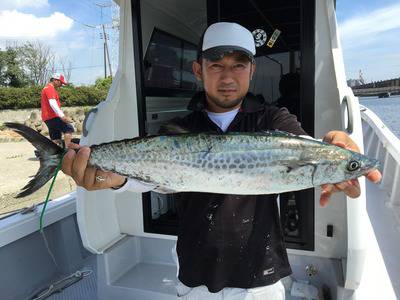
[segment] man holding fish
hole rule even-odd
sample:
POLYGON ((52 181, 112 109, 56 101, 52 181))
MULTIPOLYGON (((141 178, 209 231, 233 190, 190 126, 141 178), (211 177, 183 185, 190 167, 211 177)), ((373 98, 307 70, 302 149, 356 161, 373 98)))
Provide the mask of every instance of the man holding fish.
MULTIPOLYGON (((179 272, 178 297, 185 299, 284 299, 285 292, 280 279, 291 274, 279 221, 276 194, 259 195, 225 194, 195 191, 184 193, 178 196, 177 205, 180 221, 177 248, 179 263, 179 272)), ((253 36, 247 29, 235 23, 220 22, 209 26, 202 37, 197 61, 193 62, 193 71, 197 79, 203 81, 204 91, 197 93, 190 102, 189 108, 192 112, 184 118, 171 121, 173 128, 180 129, 195 133, 209 132, 222 134, 232 132, 258 132, 268 130, 279 130, 298 135, 307 135, 298 122, 295 116, 290 114, 287 109, 270 106, 248 92, 250 82, 256 69, 254 58, 255 48, 253 36)), ((81 147, 79 151, 69 150, 63 158, 62 170, 73 178, 78 185, 90 190, 112 188, 119 192, 126 190, 145 192, 155 189, 158 185, 133 179, 111 172, 106 172, 89 165, 90 147, 81 147)), ((357 198, 360 194, 360 187, 357 178, 342 182, 321 185, 320 205, 325 206, 334 192, 343 192, 350 197, 357 198)), ((339 131, 331 131, 324 136, 323 141, 357 152, 359 148, 346 133, 339 131)), ((372 182, 379 182, 382 176, 377 169, 366 170, 365 176, 372 182)), ((288 164, 286 173, 295 172, 295 167, 288 164)), ((79 145, 71 144, 69 148, 78 149, 79 145)))

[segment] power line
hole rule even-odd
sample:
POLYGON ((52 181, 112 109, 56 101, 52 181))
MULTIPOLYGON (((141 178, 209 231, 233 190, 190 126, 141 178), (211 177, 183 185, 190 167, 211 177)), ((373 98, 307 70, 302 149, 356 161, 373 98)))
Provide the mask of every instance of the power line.
MULTIPOLYGON (((92 65, 90 66, 80 66, 72 67, 64 68, 70 70, 78 69, 82 69, 97 68, 103 67, 103 65, 92 65)), ((63 70, 63 68, 61 67, 55 67, 50 69, 48 68, 44 69, 47 71, 52 71, 63 70)))
MULTIPOLYGON (((97 7, 101 6, 100 9, 103 8, 112 7, 112 1, 104 2, 103 3, 87 0, 86 0, 82 2, 85 3, 91 6, 92 5, 97 7)), ((106 11, 105 12, 104 14, 110 18, 111 19, 112 19, 112 15, 106 11)))
MULTIPOLYGON (((85 10, 89 10, 92 14, 93 11, 93 7, 94 8, 98 9, 97 5, 94 2, 90 1, 78 1, 79 5, 81 5, 82 9, 84 6, 85 10)), ((112 17, 108 14, 107 14, 110 19, 112 17)))
MULTIPOLYGON (((101 16, 101 20, 103 23, 103 8, 112 7, 112 4, 110 2, 107 2, 103 3, 94 3, 94 5, 98 6, 100 8, 101 16)), ((108 16, 112 19, 111 15, 108 16)))
POLYGON ((79 66, 75 67, 71 67, 70 69, 72 70, 73 69, 82 69, 95 68, 102 67, 102 65, 93 65, 91 66, 83 66, 77 67, 79 66))
POLYGON ((84 23, 80 21, 79 21, 73 17, 64 13, 64 15, 65 15, 73 20, 78 23, 84 26, 91 28, 96 28, 96 27, 95 25, 91 25, 84 23))

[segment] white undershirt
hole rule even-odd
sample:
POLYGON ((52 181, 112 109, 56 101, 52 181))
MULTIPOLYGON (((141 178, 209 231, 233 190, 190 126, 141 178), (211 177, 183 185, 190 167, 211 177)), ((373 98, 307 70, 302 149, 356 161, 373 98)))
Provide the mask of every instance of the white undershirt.
POLYGON ((222 113, 218 113, 212 112, 206 110, 207 113, 209 118, 225 133, 227 129, 237 114, 239 110, 239 108, 237 108, 237 109, 222 113))
POLYGON ((50 106, 53 110, 60 118, 64 117, 64 114, 58 104, 56 100, 52 98, 53 99, 49 99, 49 102, 50 106))
MULTIPOLYGON (((225 132, 237 114, 240 108, 234 110, 223 113, 217 113, 211 112, 206 110, 209 117, 223 132, 225 132)), ((158 186, 149 183, 145 183, 134 179, 128 178, 128 180, 124 186, 120 188, 112 191, 119 193, 123 192, 127 190, 134 192, 142 193, 150 191, 158 186)))

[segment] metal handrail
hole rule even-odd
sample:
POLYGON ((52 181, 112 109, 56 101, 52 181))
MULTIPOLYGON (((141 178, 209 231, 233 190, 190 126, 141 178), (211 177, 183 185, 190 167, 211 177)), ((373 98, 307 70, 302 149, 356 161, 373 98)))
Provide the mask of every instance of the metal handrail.
POLYGON ((342 104, 343 102, 347 109, 347 125, 345 129, 348 134, 352 134, 354 129, 354 125, 353 114, 352 112, 354 108, 353 105, 353 103, 351 97, 346 95, 343 99, 342 104))
MULTIPOLYGON (((383 177, 379 187, 390 195, 390 200, 389 204, 393 207, 396 206, 396 207, 400 206, 400 139, 396 137, 393 133, 382 121, 377 115, 367 108, 363 106, 360 106, 361 110, 361 118, 372 131, 368 131, 371 135, 366 146, 365 150, 368 151, 367 155, 373 155, 381 161, 382 169, 381 170, 383 177)), ((396 209, 396 212, 400 221, 400 211, 396 209)))
POLYGON ((360 105, 361 115, 362 119, 367 122, 384 146, 389 152, 400 166, 400 140, 383 122, 374 112, 362 105, 360 105))

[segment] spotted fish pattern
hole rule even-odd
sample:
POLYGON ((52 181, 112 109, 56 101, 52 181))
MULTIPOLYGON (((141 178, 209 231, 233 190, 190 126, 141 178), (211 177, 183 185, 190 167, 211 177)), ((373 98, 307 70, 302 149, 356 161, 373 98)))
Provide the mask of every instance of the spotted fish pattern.
POLYGON ((322 142, 281 132, 272 131, 259 133, 193 134, 184 134, 130 139, 91 146, 90 164, 104 170, 112 171, 144 182, 156 184, 159 192, 181 192, 190 191, 245 195, 252 194, 270 194, 305 189, 327 183, 335 183, 359 177, 369 170, 378 167, 378 161, 367 157, 361 154, 322 142))

